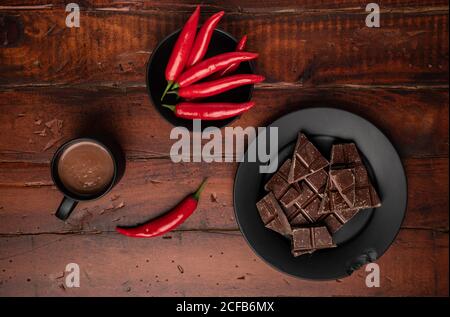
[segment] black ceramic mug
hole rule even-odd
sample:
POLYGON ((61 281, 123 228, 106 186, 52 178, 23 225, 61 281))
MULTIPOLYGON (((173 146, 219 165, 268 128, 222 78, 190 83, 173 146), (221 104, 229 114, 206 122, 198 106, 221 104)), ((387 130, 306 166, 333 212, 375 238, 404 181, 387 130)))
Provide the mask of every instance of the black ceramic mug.
POLYGON ((60 220, 66 220, 79 202, 97 199, 105 195, 120 181, 125 169, 125 161, 123 153, 119 146, 115 143, 111 141, 101 141, 95 138, 78 138, 67 142, 57 149, 53 157, 51 164, 51 173, 55 186, 65 195, 55 214, 60 220))

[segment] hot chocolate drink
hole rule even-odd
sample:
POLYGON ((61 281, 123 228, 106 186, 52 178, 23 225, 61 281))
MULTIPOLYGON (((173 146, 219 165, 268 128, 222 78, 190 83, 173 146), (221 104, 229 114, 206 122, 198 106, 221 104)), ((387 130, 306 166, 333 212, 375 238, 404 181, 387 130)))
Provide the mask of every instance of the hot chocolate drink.
POLYGON ((115 168, 113 159, 109 151, 99 144, 89 140, 76 143, 69 146, 63 151, 59 158, 57 165, 58 177, 65 188, 74 194, 79 195, 99 195, 109 187, 113 179, 115 168))

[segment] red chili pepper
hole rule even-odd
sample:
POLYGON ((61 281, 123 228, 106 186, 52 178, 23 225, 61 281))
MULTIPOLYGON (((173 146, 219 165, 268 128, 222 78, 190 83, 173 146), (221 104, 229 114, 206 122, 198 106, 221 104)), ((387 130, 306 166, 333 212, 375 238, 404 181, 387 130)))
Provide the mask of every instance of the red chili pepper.
POLYGON ((188 119, 216 120, 224 119, 236 116, 248 110, 253 107, 255 103, 250 101, 251 102, 237 103, 204 103, 182 102, 175 105, 162 105, 173 111, 177 117, 188 119))
MULTIPOLYGON (((238 68, 240 64, 241 63, 234 63, 222 71, 223 72, 216 73, 212 76, 217 76, 213 78, 218 78, 223 77, 230 74, 234 73, 238 68)), ((244 50, 247 40, 247 35, 244 35, 238 43, 236 47, 235 51, 239 52, 244 50)))
POLYGON ((254 59, 258 57, 258 53, 240 52, 230 52, 226 53, 220 54, 202 61, 193 66, 180 75, 176 82, 171 88, 174 89, 181 87, 185 87, 202 79, 214 73, 226 68, 232 64, 239 62, 246 61, 254 59))
POLYGON ((196 37, 187 62, 187 66, 189 67, 195 64, 201 60, 205 55, 207 51, 213 32, 220 20, 224 16, 224 11, 220 11, 209 18, 203 25, 199 31, 196 37))
POLYGON ((226 77, 211 81, 196 84, 181 88, 180 87, 176 93, 176 91, 168 92, 176 94, 180 97, 190 99, 199 98, 203 98, 219 94, 224 92, 241 86, 246 85, 262 82, 265 78, 263 76, 250 74, 239 74, 226 77))
POLYGON ((165 77, 168 83, 166 88, 161 98, 162 101, 166 93, 179 75, 181 74, 186 64, 188 59, 194 42, 199 18, 200 14, 200 6, 197 6, 195 10, 186 23, 183 28, 177 40, 173 49, 166 68, 165 73, 165 77))
POLYGON ((134 227, 116 227, 116 231, 124 235, 131 237, 147 238, 159 236, 174 229, 182 223, 196 210, 201 193, 206 183, 206 179, 205 179, 195 193, 187 197, 169 212, 159 217, 141 225, 134 227))

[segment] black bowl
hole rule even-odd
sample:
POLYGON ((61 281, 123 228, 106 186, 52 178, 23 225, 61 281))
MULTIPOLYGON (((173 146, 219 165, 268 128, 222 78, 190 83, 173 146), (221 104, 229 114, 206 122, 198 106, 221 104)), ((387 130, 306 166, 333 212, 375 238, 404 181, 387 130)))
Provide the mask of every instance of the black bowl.
MULTIPOLYGON (((247 152, 237 171, 234 188, 234 205, 236 217, 243 235, 256 254, 272 266, 281 271, 297 277, 318 280, 335 279, 347 276, 365 264, 377 260, 390 246, 398 233, 405 214, 407 201, 407 183, 402 163, 395 149, 385 135, 367 120, 348 112, 330 108, 312 108, 291 113, 273 122, 269 127, 278 127, 278 166, 292 154, 298 131, 303 131, 325 156, 329 158, 331 144, 351 141, 355 142, 360 151, 372 181, 383 203, 380 208, 363 210, 342 227, 332 238, 338 247, 316 251, 309 255, 303 255, 296 258, 291 255, 289 240, 271 230, 265 228, 256 208, 256 203, 265 193, 263 187, 271 175, 259 173, 260 162, 248 162, 247 152)), ((257 145, 257 139, 249 145, 248 150, 254 150, 257 145)), ((269 139, 267 130, 265 136, 269 139)))
MULTIPOLYGON (((147 64, 147 76, 146 74, 148 92, 154 106, 161 115, 174 126, 183 126, 192 131, 193 121, 176 117, 174 113, 169 109, 163 107, 160 99, 167 84, 165 77, 165 69, 174 45, 181 30, 178 30, 162 40, 153 52, 147 64)), ((235 51, 237 42, 235 38, 228 33, 221 30, 216 29, 213 34, 205 58, 211 57, 222 53, 235 51)), ((237 103, 249 101, 252 97, 253 85, 247 85, 226 92, 216 96, 202 99, 201 102, 233 102, 237 103)), ((222 120, 202 121, 202 129, 213 126, 216 127, 224 127, 234 121, 238 116, 222 120)), ((254 73, 254 67, 252 62, 242 62, 235 73, 238 74, 250 74, 254 73)), ((176 97, 173 95, 165 95, 164 104, 177 104, 176 97)))

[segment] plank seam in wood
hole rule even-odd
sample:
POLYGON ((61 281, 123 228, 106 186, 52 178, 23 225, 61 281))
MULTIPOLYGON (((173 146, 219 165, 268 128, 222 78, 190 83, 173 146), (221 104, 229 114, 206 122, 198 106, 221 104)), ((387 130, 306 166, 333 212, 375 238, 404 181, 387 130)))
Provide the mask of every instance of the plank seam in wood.
MULTIPOLYGON (((104 230, 105 231, 97 230, 87 231, 79 230, 72 230, 70 231, 57 231, 53 232, 49 231, 43 232, 29 232, 7 233, 0 233, 0 238, 24 237, 27 236, 52 235, 88 235, 111 234, 117 234, 117 232, 104 230)), ((215 228, 210 228, 206 229, 179 229, 173 230, 167 234, 174 233, 198 233, 232 235, 241 235, 240 229, 236 228, 223 229, 215 228)), ((448 234, 450 229, 446 228, 440 228, 418 227, 403 227, 402 225, 401 230, 422 231, 428 231, 434 233, 448 234)), ((162 238, 163 236, 159 237, 162 238)))

